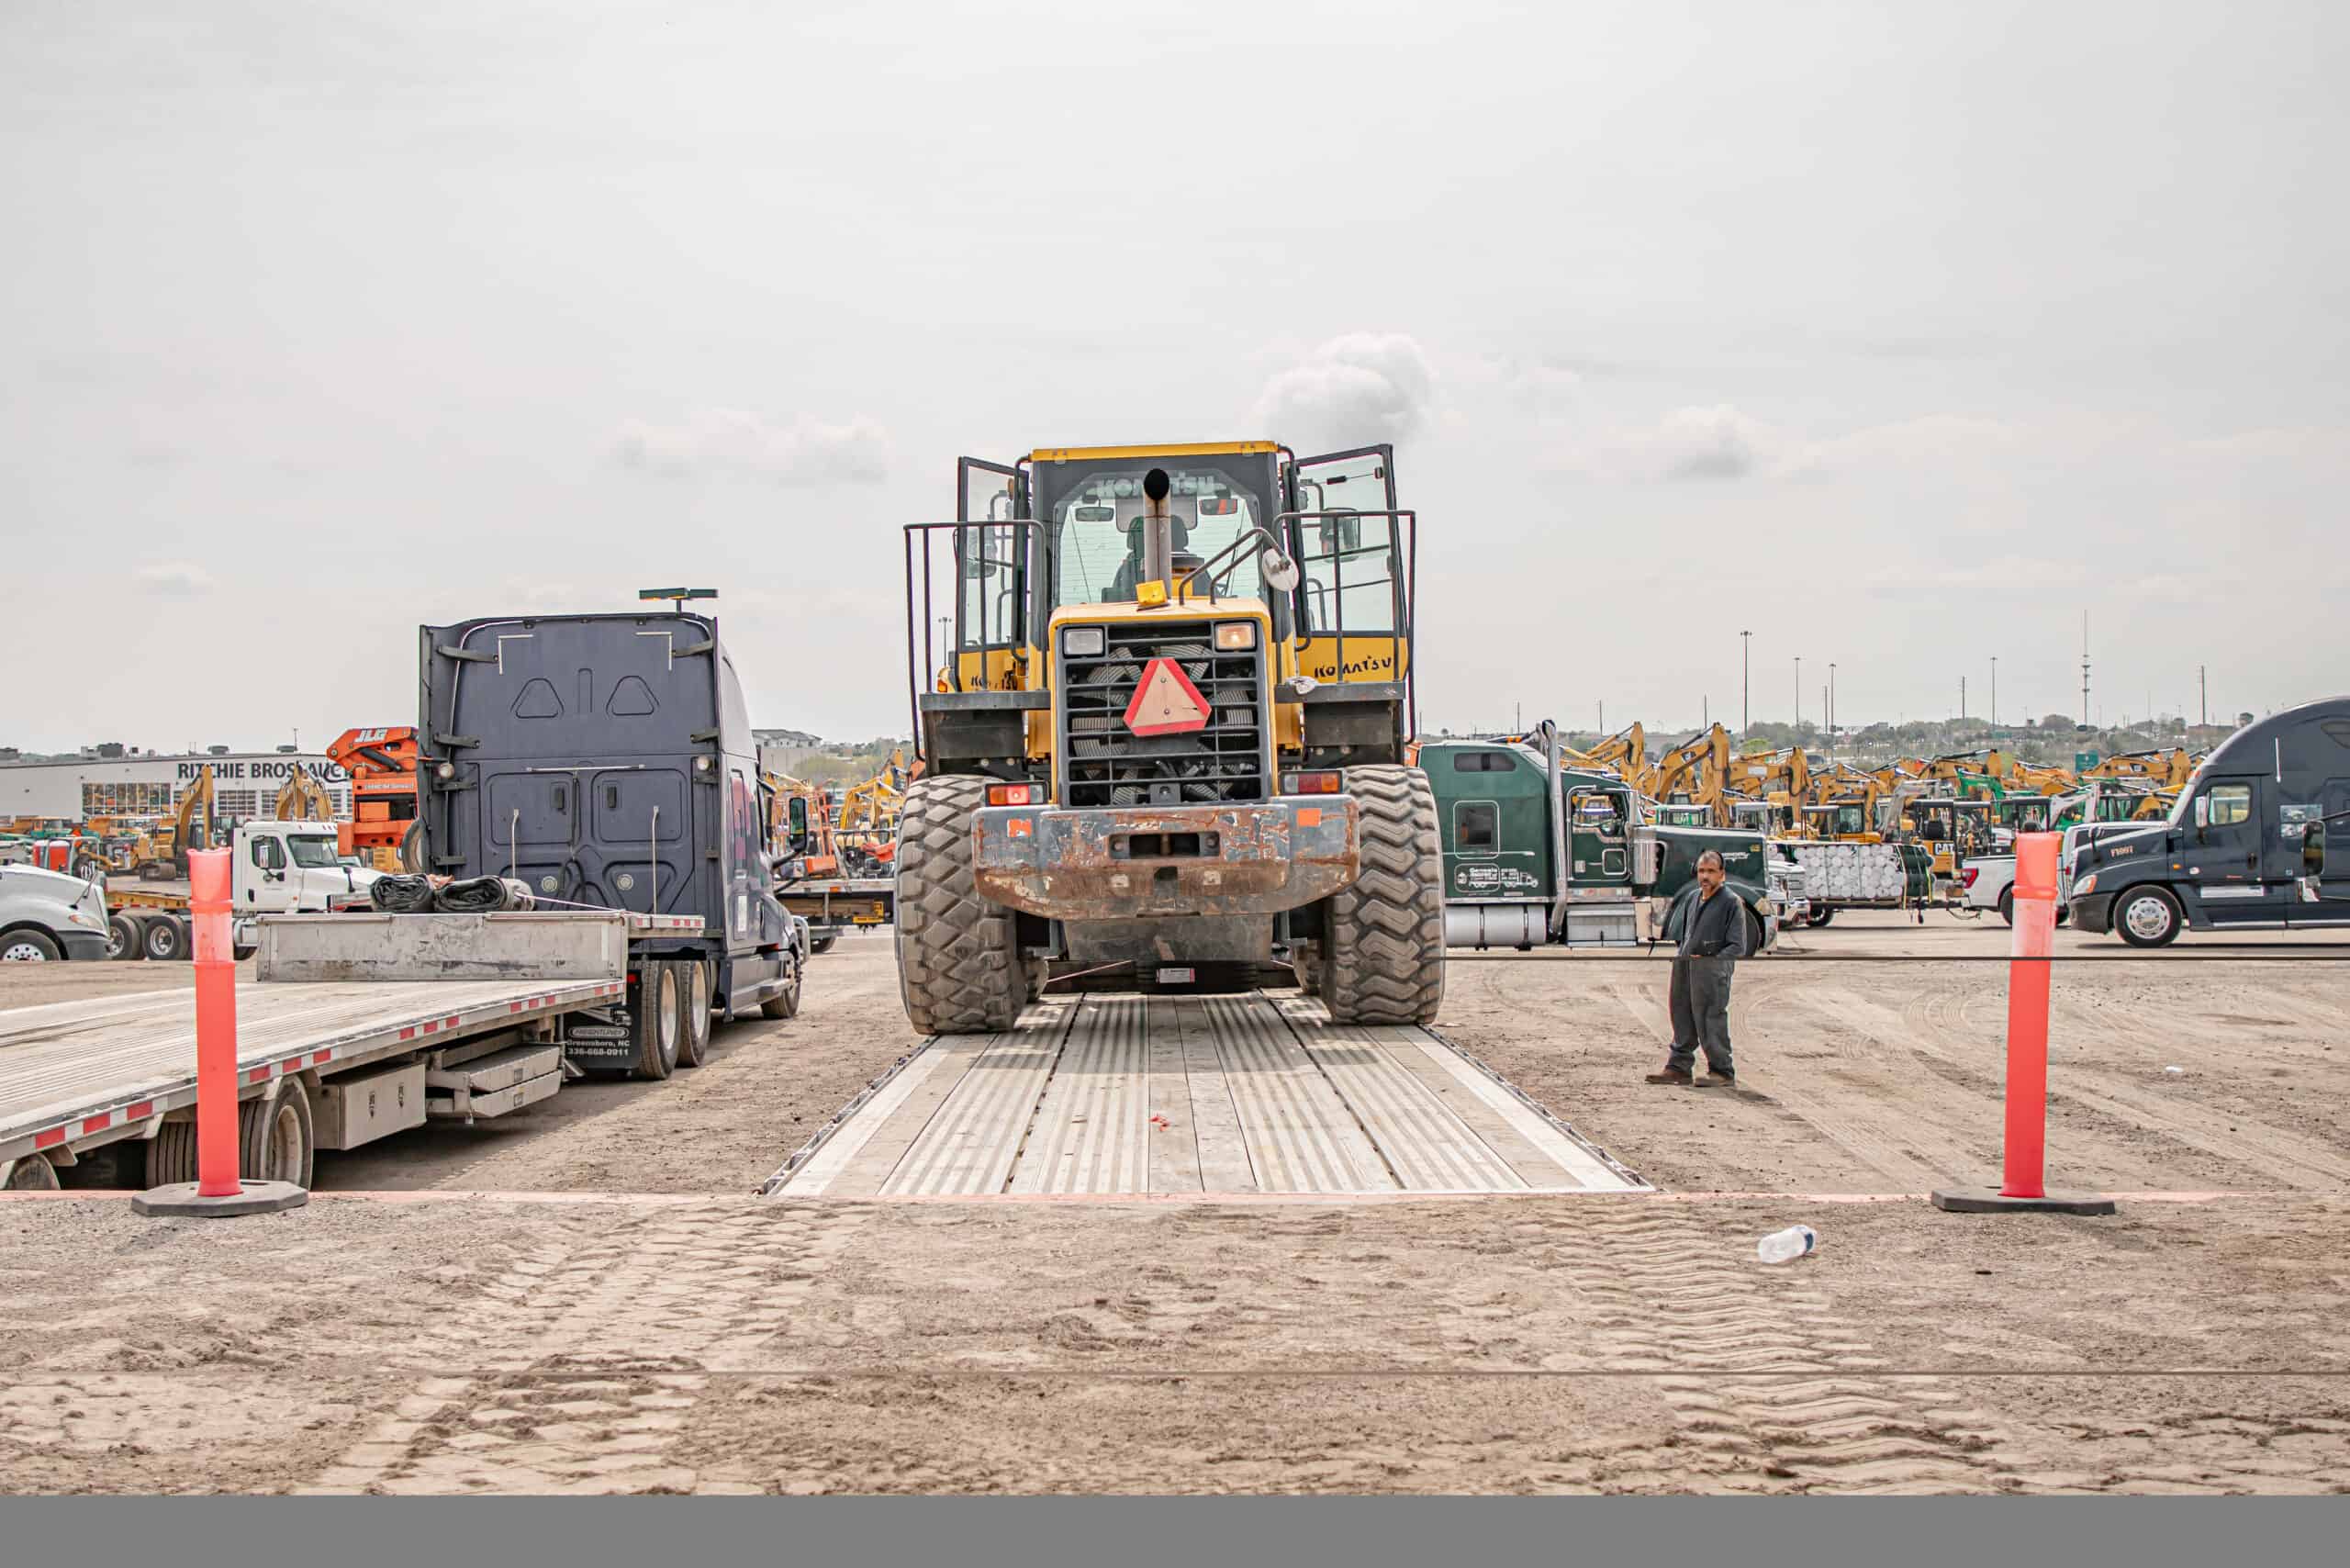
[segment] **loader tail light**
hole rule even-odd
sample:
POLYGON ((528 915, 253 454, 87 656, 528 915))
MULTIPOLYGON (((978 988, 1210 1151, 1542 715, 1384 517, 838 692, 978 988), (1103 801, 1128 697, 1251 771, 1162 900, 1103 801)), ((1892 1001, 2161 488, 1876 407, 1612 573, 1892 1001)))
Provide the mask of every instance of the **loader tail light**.
POLYGON ((1033 784, 999 784, 989 786, 987 793, 988 803, 994 807, 1033 805, 1040 803, 1039 788, 1033 784))
POLYGON ((1292 794, 1337 794, 1341 792, 1343 776, 1339 770, 1303 772, 1290 776, 1284 780, 1285 792, 1292 794))

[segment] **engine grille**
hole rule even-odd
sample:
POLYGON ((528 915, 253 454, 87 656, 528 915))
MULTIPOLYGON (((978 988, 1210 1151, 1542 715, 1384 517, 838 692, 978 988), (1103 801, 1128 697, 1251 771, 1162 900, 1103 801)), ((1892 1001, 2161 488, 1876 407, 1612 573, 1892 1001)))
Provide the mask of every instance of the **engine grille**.
POLYGON ((1215 652, 1210 622, 1154 621, 1105 627, 1105 651, 1101 656, 1061 656, 1059 692, 1062 801, 1073 809, 1262 801, 1270 797, 1270 753, 1261 650, 1215 652), (1210 722, 1203 731, 1151 737, 1136 736, 1123 718, 1151 657, 1174 658, 1211 707, 1210 722))

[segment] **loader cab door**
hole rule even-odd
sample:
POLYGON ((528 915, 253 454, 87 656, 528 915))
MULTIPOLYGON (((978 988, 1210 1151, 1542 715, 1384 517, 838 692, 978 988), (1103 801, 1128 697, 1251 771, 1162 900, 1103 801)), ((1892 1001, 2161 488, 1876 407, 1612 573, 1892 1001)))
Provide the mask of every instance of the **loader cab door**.
POLYGON ((1294 460, 1289 471, 1288 498, 1292 515, 1287 545, 1301 569, 1296 597, 1298 672, 1320 681, 1403 681, 1408 671, 1410 541, 1397 509, 1392 446, 1381 445, 1294 460))
POLYGON ((955 554, 958 585, 954 626, 937 662, 948 664, 951 683, 956 689, 1006 689, 1015 685, 1016 653, 1026 645, 1031 607, 1028 601, 1035 563, 1029 557, 1034 531, 1016 525, 1024 513, 1023 479, 1017 468, 965 456, 957 462, 957 521, 968 525, 956 531, 955 554))

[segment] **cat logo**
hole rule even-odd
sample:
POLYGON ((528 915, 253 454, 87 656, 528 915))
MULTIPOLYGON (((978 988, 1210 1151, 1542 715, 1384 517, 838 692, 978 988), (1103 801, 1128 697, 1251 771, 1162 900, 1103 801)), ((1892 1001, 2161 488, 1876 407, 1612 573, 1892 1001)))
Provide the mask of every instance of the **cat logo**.
POLYGON ((1162 655, 1150 660, 1124 714, 1124 722, 1136 735, 1145 737, 1199 731, 1206 726, 1210 714, 1209 704, 1178 663, 1162 655))

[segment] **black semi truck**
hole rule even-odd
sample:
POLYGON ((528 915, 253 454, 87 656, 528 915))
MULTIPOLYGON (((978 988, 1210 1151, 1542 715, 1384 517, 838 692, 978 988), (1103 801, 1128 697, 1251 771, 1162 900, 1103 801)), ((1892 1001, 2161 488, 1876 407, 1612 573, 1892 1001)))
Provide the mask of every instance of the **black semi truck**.
POLYGON ((524 882, 541 908, 586 907, 691 919, 632 942, 624 1002, 564 1020, 565 1057, 580 1068, 659 1078, 701 1060, 713 1017, 790 1017, 798 1007, 808 942, 806 930, 775 899, 768 812, 742 686, 710 617, 663 612, 488 617, 420 630, 418 793, 430 872, 459 878, 498 876, 524 882))
POLYGON ((2078 846, 2067 904, 2076 928, 2092 933, 2115 932, 2132 946, 2157 946, 2174 940, 2180 932, 2350 926, 2350 698, 2334 698, 2283 711, 2238 730, 2202 760, 2165 821, 2133 829, 2116 829, 2078 846))

